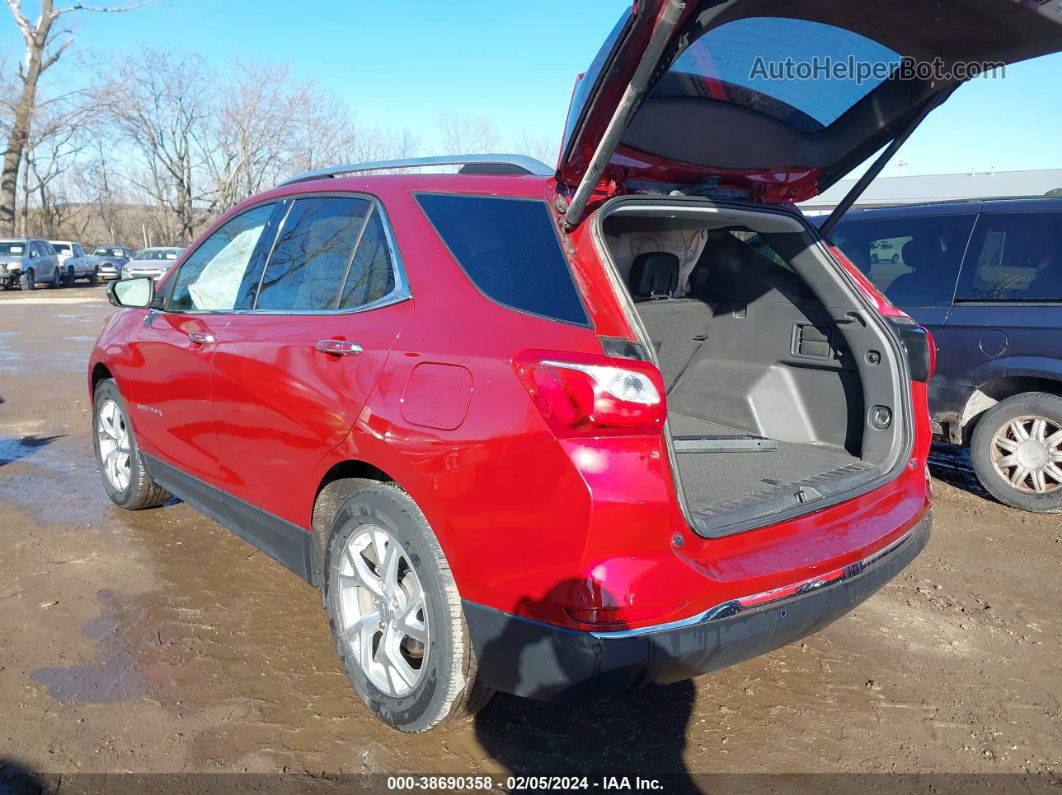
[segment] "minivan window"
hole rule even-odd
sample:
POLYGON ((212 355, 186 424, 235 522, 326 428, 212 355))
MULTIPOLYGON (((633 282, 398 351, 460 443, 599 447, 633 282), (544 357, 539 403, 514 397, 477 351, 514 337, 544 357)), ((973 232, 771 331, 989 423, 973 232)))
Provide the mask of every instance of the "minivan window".
POLYGON ((953 298, 960 266, 974 222, 974 215, 939 215, 935 216, 908 216, 867 219, 841 220, 831 234, 831 239, 892 303, 898 306, 949 306, 953 298))
MULTIPOLYGON (((355 274, 352 259, 372 208, 372 202, 362 198, 328 196, 297 199, 288 214, 266 267, 255 307, 259 310, 290 311, 308 311, 331 310, 339 308, 345 279, 349 269, 357 282, 364 274, 355 274)), ((350 299, 365 297, 368 291, 351 289, 350 299)))
POLYGON ((461 195, 419 194, 416 199, 440 237, 473 284, 490 299, 514 309, 547 318, 583 325, 588 321, 544 201, 461 195))
POLYGON ((1022 213, 1018 214, 982 214, 956 297, 965 301, 1062 301, 1062 213, 1022 213))
POLYGON ((175 278, 175 283, 166 308, 178 311, 219 311, 232 310, 235 306, 242 282, 262 233, 276 205, 272 203, 256 207, 231 219, 212 234, 185 260, 175 278))

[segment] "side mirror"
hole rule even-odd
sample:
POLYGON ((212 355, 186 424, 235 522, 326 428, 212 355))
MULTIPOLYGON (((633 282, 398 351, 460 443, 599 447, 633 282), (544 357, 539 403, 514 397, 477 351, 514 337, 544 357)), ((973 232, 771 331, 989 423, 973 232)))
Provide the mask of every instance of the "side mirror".
POLYGON ((107 292, 108 299, 111 304, 117 307, 147 308, 154 302, 155 290, 154 280, 150 277, 137 277, 129 279, 124 279, 112 282, 108 285, 107 292))

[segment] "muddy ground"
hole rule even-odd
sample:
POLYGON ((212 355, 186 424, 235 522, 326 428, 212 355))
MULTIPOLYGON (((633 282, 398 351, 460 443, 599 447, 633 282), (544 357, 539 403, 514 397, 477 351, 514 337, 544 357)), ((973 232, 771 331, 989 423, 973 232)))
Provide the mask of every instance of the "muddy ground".
POLYGON ((645 691, 586 707, 558 707, 499 696, 475 719, 427 735, 405 736, 380 725, 353 695, 340 669, 316 593, 277 564, 182 503, 135 514, 112 508, 99 482, 91 456, 85 381, 86 354, 110 309, 101 287, 0 293, 0 730, 0 757, 44 773, 216 771, 532 773, 622 770, 656 772, 1029 772, 1046 781, 1062 773, 1060 634, 1062 627, 1062 517, 1023 514, 992 502, 979 491, 959 458, 935 469, 936 529, 927 550, 905 573, 853 613, 807 641, 687 684, 645 691))

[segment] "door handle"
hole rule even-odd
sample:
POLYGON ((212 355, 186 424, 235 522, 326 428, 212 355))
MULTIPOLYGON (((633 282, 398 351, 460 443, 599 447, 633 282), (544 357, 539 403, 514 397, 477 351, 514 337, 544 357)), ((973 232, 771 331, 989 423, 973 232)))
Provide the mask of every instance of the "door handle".
POLYGON ((213 334, 205 331, 192 331, 188 333, 188 337, 191 342, 198 345, 209 344, 215 342, 215 338, 213 334))
POLYGON ((316 342, 316 350, 323 353, 334 356, 340 356, 357 355, 362 352, 362 346, 356 343, 348 341, 335 339, 325 339, 316 342))

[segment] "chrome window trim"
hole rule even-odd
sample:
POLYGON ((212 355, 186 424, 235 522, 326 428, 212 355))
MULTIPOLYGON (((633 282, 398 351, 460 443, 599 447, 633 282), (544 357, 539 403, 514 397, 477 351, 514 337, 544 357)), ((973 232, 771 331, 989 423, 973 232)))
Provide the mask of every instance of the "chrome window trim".
MULTIPOLYGON (((391 260, 391 267, 395 285, 391 292, 368 304, 352 308, 309 310, 274 310, 251 308, 244 309, 186 310, 164 308, 160 311, 189 315, 245 315, 249 314, 279 316, 312 316, 351 315, 373 310, 410 300, 412 296, 406 271, 389 216, 381 200, 373 194, 350 191, 308 191, 269 199, 246 208, 245 212, 267 203, 288 201, 288 207, 278 227, 265 258, 259 278, 259 289, 271 256, 279 240, 294 204, 298 199, 306 197, 348 197, 368 200, 372 206, 368 218, 374 213, 379 214, 391 260)), ((167 302, 174 288, 167 284, 167 302)), ((258 290, 255 291, 255 305, 258 299, 258 290)), ((352 258, 356 251, 356 246, 352 251, 352 258)), ((172 278, 177 279, 178 270, 172 278)), ((195 252, 188 251, 189 256, 195 252)))

